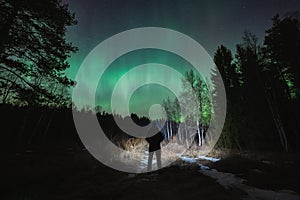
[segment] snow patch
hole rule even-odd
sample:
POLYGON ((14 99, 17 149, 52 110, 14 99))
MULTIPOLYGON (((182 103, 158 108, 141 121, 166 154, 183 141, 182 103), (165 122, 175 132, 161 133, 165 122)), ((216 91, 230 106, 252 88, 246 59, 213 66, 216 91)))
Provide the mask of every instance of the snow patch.
POLYGON ((196 158, 192 158, 183 156, 179 158, 185 162, 189 163, 193 164, 191 163, 196 163, 197 161, 197 159, 196 158))
POLYGON ((202 164, 197 164, 199 165, 201 170, 209 170, 210 168, 209 167, 202 164))
MULTIPOLYGON (((294 191, 288 190, 282 190, 276 191, 270 190, 266 190, 249 186, 243 183, 247 180, 238 177, 235 175, 230 173, 220 172, 214 169, 210 169, 209 167, 204 165, 200 163, 198 163, 200 170, 199 170, 202 174, 210 177, 214 179, 222 186, 226 189, 233 188, 233 187, 241 190, 245 192, 247 195, 244 199, 250 200, 255 199, 275 200, 278 199, 300 200, 300 196, 296 193, 294 191)), ((196 163, 198 159, 194 158, 184 157, 179 157, 184 161, 190 163, 196 163)), ((220 160, 220 159, 211 158, 211 157, 200 156, 197 158, 204 160, 208 160, 212 162, 216 162, 220 160)))
POLYGON ((206 160, 213 162, 217 162, 221 160, 220 158, 216 158, 204 156, 198 156, 199 159, 206 160))
POLYGON ((206 160, 212 162, 217 162, 221 160, 222 159, 210 157, 204 156, 198 156, 197 158, 193 158, 184 156, 180 156, 180 159, 188 163, 194 163, 198 162, 196 161, 200 159, 202 160, 206 160))

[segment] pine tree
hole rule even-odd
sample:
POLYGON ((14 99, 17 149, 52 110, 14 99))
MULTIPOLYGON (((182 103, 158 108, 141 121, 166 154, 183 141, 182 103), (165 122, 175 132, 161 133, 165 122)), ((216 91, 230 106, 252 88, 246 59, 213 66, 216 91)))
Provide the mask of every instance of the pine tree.
POLYGON ((60 0, 46 0, 42 1, 36 0, 1 0, 0 7, 1 18, 0 23, 0 83, 1 87, 2 101, 6 102, 31 105, 42 104, 54 105, 64 103, 65 101, 63 92, 57 92, 62 90, 53 90, 54 84, 56 88, 67 87, 74 83, 66 77, 65 70, 70 66, 67 59, 70 54, 76 51, 75 47, 65 39, 66 27, 76 24, 73 13, 69 11, 67 5, 62 4, 60 0))

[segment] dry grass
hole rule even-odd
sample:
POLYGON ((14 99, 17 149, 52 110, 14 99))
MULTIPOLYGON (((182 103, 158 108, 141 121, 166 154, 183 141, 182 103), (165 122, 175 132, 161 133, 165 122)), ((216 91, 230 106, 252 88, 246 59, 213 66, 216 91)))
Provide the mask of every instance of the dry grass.
POLYGON ((146 152, 148 149, 148 144, 145 139, 139 138, 131 138, 129 139, 124 139, 118 142, 118 146, 124 150, 126 150, 121 153, 123 154, 118 155, 120 160, 134 162, 132 161, 139 162, 145 154, 145 150, 146 152))
POLYGON ((146 140, 141 138, 131 138, 127 140, 124 139, 119 142, 119 147, 120 147, 125 150, 131 152, 140 152, 147 149, 147 147, 146 149, 147 144, 146 140))
MULTIPOLYGON (((184 156, 194 158, 201 156, 208 156, 218 158, 224 158, 228 156, 229 152, 222 150, 214 150, 216 149, 211 150, 210 146, 205 146, 205 145, 201 147, 193 146, 187 149, 184 145, 177 144, 175 137, 174 136, 174 140, 169 142, 165 141, 162 142, 162 151, 161 156, 162 162, 162 166, 167 166, 171 164, 180 164, 179 156, 184 156)), ((129 139, 124 139, 118 142, 117 141, 118 146, 124 150, 120 155, 120 153, 115 156, 114 160, 118 160, 125 163, 132 164, 136 166, 141 165, 142 162, 147 160, 148 156, 148 144, 145 139, 137 138, 131 138, 129 139)), ((153 157, 154 161, 156 160, 156 156, 153 157)))

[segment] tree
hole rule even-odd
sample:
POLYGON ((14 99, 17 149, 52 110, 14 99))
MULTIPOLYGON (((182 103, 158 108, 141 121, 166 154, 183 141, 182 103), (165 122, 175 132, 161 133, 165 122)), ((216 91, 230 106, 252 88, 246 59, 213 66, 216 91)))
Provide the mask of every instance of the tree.
MULTIPOLYGON (((214 56, 214 61, 220 73, 224 83, 225 89, 228 95, 229 94, 233 94, 239 90, 240 84, 240 74, 238 74, 237 66, 233 63, 233 59, 231 51, 226 47, 222 45, 218 47, 216 52, 214 56)), ((229 98, 237 96, 233 95, 229 98)))
POLYGON ((239 68, 241 72, 241 76, 242 84, 241 83, 242 90, 244 94, 244 97, 254 96, 258 96, 257 93, 262 91, 261 83, 259 77, 260 76, 259 71, 260 71, 259 67, 259 54, 261 50, 260 46, 258 44, 258 38, 252 33, 248 31, 245 31, 244 34, 243 39, 243 43, 237 45, 236 56, 236 64, 239 68))
POLYGON ((198 142, 198 146, 202 146, 204 139, 204 127, 207 126, 210 122, 212 114, 212 106, 211 99, 208 87, 203 79, 199 76, 192 70, 185 73, 185 77, 186 78, 182 79, 183 91, 181 95, 181 105, 186 105, 182 109, 182 120, 184 129, 181 129, 184 134, 184 139, 188 146, 194 138, 195 134, 197 134, 198 142))
MULTIPOLYGON (((242 99, 240 93, 240 74, 238 74, 237 65, 233 61, 232 53, 228 48, 223 45, 218 47, 216 52, 214 56, 214 61, 219 72, 221 77, 217 76, 216 70, 212 75, 212 80, 214 87, 213 95, 215 100, 219 98, 219 93, 218 88, 221 88, 220 83, 223 81, 226 92, 227 102, 227 111, 226 120, 223 129, 223 133, 219 141, 219 145, 228 148, 237 148, 241 149, 240 140, 240 136, 238 130, 239 124, 236 122, 241 111, 240 106, 241 108, 241 101, 242 99)), ((220 108, 217 101, 214 102, 214 107, 216 111, 220 108)))
POLYGON ((43 1, 35 0, 0 0, 0 7, 1 18, 0 23, 0 82, 1 86, 2 102, 19 103, 30 105, 42 104, 53 105, 61 104, 65 103, 64 95, 61 89, 56 90, 52 87, 61 88, 71 86, 74 83, 64 75, 66 69, 70 66, 66 59, 77 50, 73 45, 65 41, 66 27, 76 24, 74 14, 69 11, 66 4, 62 4, 60 0, 47 0, 43 1))
POLYGON ((280 78, 284 82, 287 92, 288 98, 299 97, 300 81, 300 70, 299 66, 300 60, 300 20, 291 16, 287 17, 281 20, 278 14, 273 19, 273 26, 267 30, 264 43, 265 47, 265 52, 272 63, 273 67, 273 71, 276 71, 280 78))
MULTIPOLYGON (((212 72, 212 79, 215 89, 213 93, 215 97, 219 96, 218 89, 222 77, 225 86, 227 99, 227 112, 225 124, 218 145, 229 148, 250 149, 260 150, 264 149, 273 150, 280 147, 285 151, 294 150, 298 148, 299 134, 299 116, 298 118, 300 96, 299 91, 300 70, 299 66, 300 62, 300 18, 299 12, 287 15, 283 20, 278 15, 273 18, 273 26, 267 30, 263 47, 259 46, 258 38, 250 32, 246 31, 243 36, 243 42, 237 45, 235 58, 232 58, 231 53, 227 48, 222 45, 218 48, 215 54, 214 60, 221 76, 217 76, 217 71, 212 72)), ((217 102, 213 102, 215 109, 218 109, 217 102)))
POLYGON ((272 110, 274 121, 275 119, 281 143, 286 152, 292 146, 298 149, 297 140, 299 139, 298 132, 300 128, 298 124, 300 123, 297 113, 299 112, 300 90, 300 71, 299 67, 300 61, 299 55, 300 49, 300 20, 298 15, 292 14, 282 19, 277 15, 273 17, 273 24, 271 28, 266 31, 263 51, 265 59, 264 66, 268 96, 268 100, 272 110), (290 146, 288 149, 288 143, 290 146))
POLYGON ((171 140, 172 138, 173 133, 172 126, 172 121, 174 118, 174 106, 169 97, 168 96, 167 100, 163 100, 163 104, 162 104, 164 108, 166 113, 167 121, 166 121, 164 129, 166 133, 165 132, 166 138, 167 140, 171 140))
POLYGON ((233 61, 231 51, 224 46, 222 45, 218 47, 216 52, 214 56, 214 61, 216 65, 217 66, 223 80, 225 87, 228 90, 230 88, 231 84, 231 78, 229 75, 228 71, 231 67, 232 59, 233 61))

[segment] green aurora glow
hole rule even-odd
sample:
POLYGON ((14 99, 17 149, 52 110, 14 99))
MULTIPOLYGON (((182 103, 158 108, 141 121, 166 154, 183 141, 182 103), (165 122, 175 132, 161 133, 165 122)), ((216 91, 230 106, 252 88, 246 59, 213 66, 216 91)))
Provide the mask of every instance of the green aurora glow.
MULTIPOLYGON (((155 63, 164 64, 176 70, 182 74, 194 68, 188 62, 180 57, 171 53, 165 51, 152 49, 145 49, 141 50, 135 51, 126 54, 120 57, 112 63, 102 76, 99 82, 96 95, 96 101, 105 111, 111 112, 110 105, 110 98, 112 94, 114 87, 119 79, 130 70, 139 65, 147 63, 155 63)), ((169 97, 172 99, 176 98, 170 90, 163 86, 155 84, 148 84, 141 87, 134 92, 130 100, 129 111, 136 114, 141 115, 147 116, 150 107, 154 104, 160 104, 169 97)), ((168 74, 156 73, 158 74, 151 74, 158 77, 162 80, 167 80, 171 82, 171 84, 176 86, 181 87, 182 83, 181 80, 177 80, 168 74)), ((128 95, 127 87, 129 89, 129 85, 122 86, 124 95, 128 95)), ((134 74, 133 79, 139 76, 139 74, 134 74)), ((131 81, 135 80, 128 80, 128 85, 131 81)), ((150 77, 150 74, 147 74, 146 76, 150 77)))
MULTIPOLYGON (((270 6, 270 1, 265 0, 259 1, 245 1, 235 0, 229 1, 207 0, 191 0, 187 1, 175 0, 150 0, 146 1, 134 0, 129 0, 125 1, 121 0, 63 0, 63 2, 68 3, 71 11, 75 12, 78 21, 78 25, 68 28, 67 40, 79 47, 79 51, 69 59, 71 67, 66 73, 70 78, 74 79, 79 68, 84 59, 93 48, 101 42, 113 35, 126 30, 141 27, 163 27, 179 31, 191 37, 200 43, 208 52, 213 57, 215 51, 220 44, 227 46, 234 52, 235 45, 241 41, 243 31, 247 29, 255 33, 262 42, 264 32, 271 24, 271 18, 277 13, 283 14, 290 11, 294 10, 296 0, 287 1, 281 0, 272 1, 272 6, 270 6)), ((164 64, 173 68, 182 73, 191 69, 189 63, 175 55, 170 54, 162 51, 145 50, 141 50, 124 55, 113 63, 105 73, 99 83, 96 96, 96 102, 106 110, 110 112, 110 98, 113 87, 119 78, 135 66, 151 62, 164 64)), ((133 95, 130 102, 130 111, 143 115, 147 115, 149 106, 155 103, 159 103, 168 96, 172 97, 172 93, 165 88, 157 85, 148 85, 140 88, 133 95)), ((162 79, 173 79, 167 74, 160 74, 156 74, 162 79)), ((173 84, 180 85, 181 80, 172 80, 173 84)), ((124 96, 126 93, 126 86, 124 86, 124 96)), ((85 84, 88 85, 88 79, 85 84)), ((100 62, 96 60, 93 62, 100 62)))

